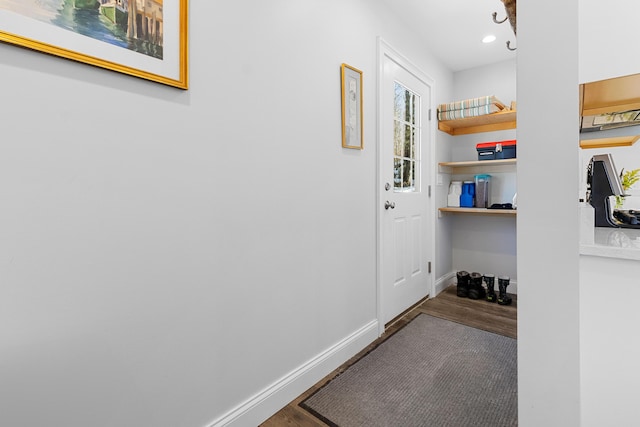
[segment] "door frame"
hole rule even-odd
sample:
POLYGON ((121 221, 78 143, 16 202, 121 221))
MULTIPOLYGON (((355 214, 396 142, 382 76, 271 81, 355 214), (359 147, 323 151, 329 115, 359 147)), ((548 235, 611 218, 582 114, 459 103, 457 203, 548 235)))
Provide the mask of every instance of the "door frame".
POLYGON ((431 257, 431 271, 427 274, 429 297, 433 297, 436 291, 434 278, 436 261, 435 240, 435 226, 436 216, 435 201, 436 197, 434 184, 436 171, 435 162, 435 143, 436 129, 435 125, 437 121, 435 105, 435 81, 379 36, 378 39, 377 59, 378 63, 377 84, 377 111, 376 192, 376 221, 377 225, 376 238, 376 290, 378 331, 381 336, 385 331, 385 324, 383 316, 383 308, 385 303, 382 299, 382 256, 383 252, 382 231, 382 220, 383 208, 381 179, 383 132, 382 126, 384 79, 384 59, 389 58, 430 88, 430 105, 424 107, 431 109, 431 118, 427 126, 423 126, 423 132, 426 127, 429 136, 427 146, 421 146, 422 157, 428 156, 430 162, 425 162, 423 157, 421 162, 423 169, 422 179, 427 178, 427 182, 422 182, 423 188, 430 185, 430 194, 427 198, 428 202, 429 221, 426 225, 426 231, 432 236, 429 242, 431 257))

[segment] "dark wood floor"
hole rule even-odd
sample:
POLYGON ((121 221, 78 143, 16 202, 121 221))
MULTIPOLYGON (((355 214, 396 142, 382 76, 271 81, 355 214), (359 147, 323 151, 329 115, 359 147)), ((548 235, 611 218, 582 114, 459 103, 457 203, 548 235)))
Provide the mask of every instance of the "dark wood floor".
POLYGON ((517 339, 517 297, 512 294, 513 302, 508 306, 501 306, 496 303, 457 297, 455 285, 452 285, 439 294, 436 298, 428 299, 411 310, 393 322, 387 328, 386 332, 377 340, 290 403, 262 424, 261 427, 282 427, 286 426, 297 427, 325 427, 328 426, 298 405, 330 380, 345 370, 363 356, 419 314, 423 313, 464 324, 473 327, 517 339))

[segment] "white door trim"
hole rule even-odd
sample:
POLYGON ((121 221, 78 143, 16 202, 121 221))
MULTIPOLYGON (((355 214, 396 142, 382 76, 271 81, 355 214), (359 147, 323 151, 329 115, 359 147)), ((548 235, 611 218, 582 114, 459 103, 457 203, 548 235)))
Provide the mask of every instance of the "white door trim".
POLYGON ((434 297, 436 291, 434 282, 436 261, 435 240, 435 222, 437 215, 435 215, 435 176, 436 170, 434 162, 436 158, 435 147, 436 116, 434 80, 380 37, 378 39, 377 58, 378 62, 377 85, 377 127, 376 198, 376 221, 377 225, 376 246, 377 317, 378 321, 379 335, 384 333, 385 326, 383 314, 382 287, 383 286, 381 269, 382 261, 382 221, 381 176, 382 149, 383 137, 382 122, 383 110, 382 99, 384 79, 384 60, 386 56, 431 88, 431 98, 429 107, 431 111, 431 119, 428 124, 429 140, 429 147, 424 147, 428 153, 429 163, 423 162, 423 167, 426 166, 427 185, 431 185, 431 196, 428 200, 431 221, 427 225, 428 231, 432 237, 430 245, 431 257, 431 271, 429 275, 429 296, 434 297))

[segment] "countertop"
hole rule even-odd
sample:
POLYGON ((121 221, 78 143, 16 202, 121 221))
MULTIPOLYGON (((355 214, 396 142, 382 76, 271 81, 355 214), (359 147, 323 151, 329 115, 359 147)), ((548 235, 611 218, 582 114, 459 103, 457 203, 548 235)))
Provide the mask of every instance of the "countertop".
POLYGON ((594 232, 592 241, 588 230, 580 230, 583 234, 580 246, 580 254, 585 255, 634 260, 640 260, 640 229, 613 228, 605 227, 593 227, 594 232))

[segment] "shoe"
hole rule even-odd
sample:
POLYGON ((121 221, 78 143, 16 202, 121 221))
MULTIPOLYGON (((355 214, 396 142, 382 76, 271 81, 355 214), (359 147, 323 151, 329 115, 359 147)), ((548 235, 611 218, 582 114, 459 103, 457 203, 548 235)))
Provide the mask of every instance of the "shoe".
POLYGON ((468 297, 475 300, 480 299, 484 299, 486 295, 485 289, 482 285, 482 280, 483 276, 479 273, 473 271, 470 275, 470 282, 469 286, 468 297))
POLYGON ((487 286, 487 290, 486 299, 489 302, 496 302, 498 298, 496 294, 494 289, 495 281, 495 276, 492 274, 484 274, 483 278, 487 286))
POLYGON ((512 302, 512 298, 507 294, 506 289, 508 287, 510 280, 509 276, 500 276, 498 279, 499 292, 498 299, 498 304, 503 305, 510 305, 512 302))
POLYGON ((460 271, 456 273, 457 281, 457 288, 456 293, 458 297, 464 297, 464 298, 468 297, 469 287, 469 279, 470 277, 468 271, 460 271))

